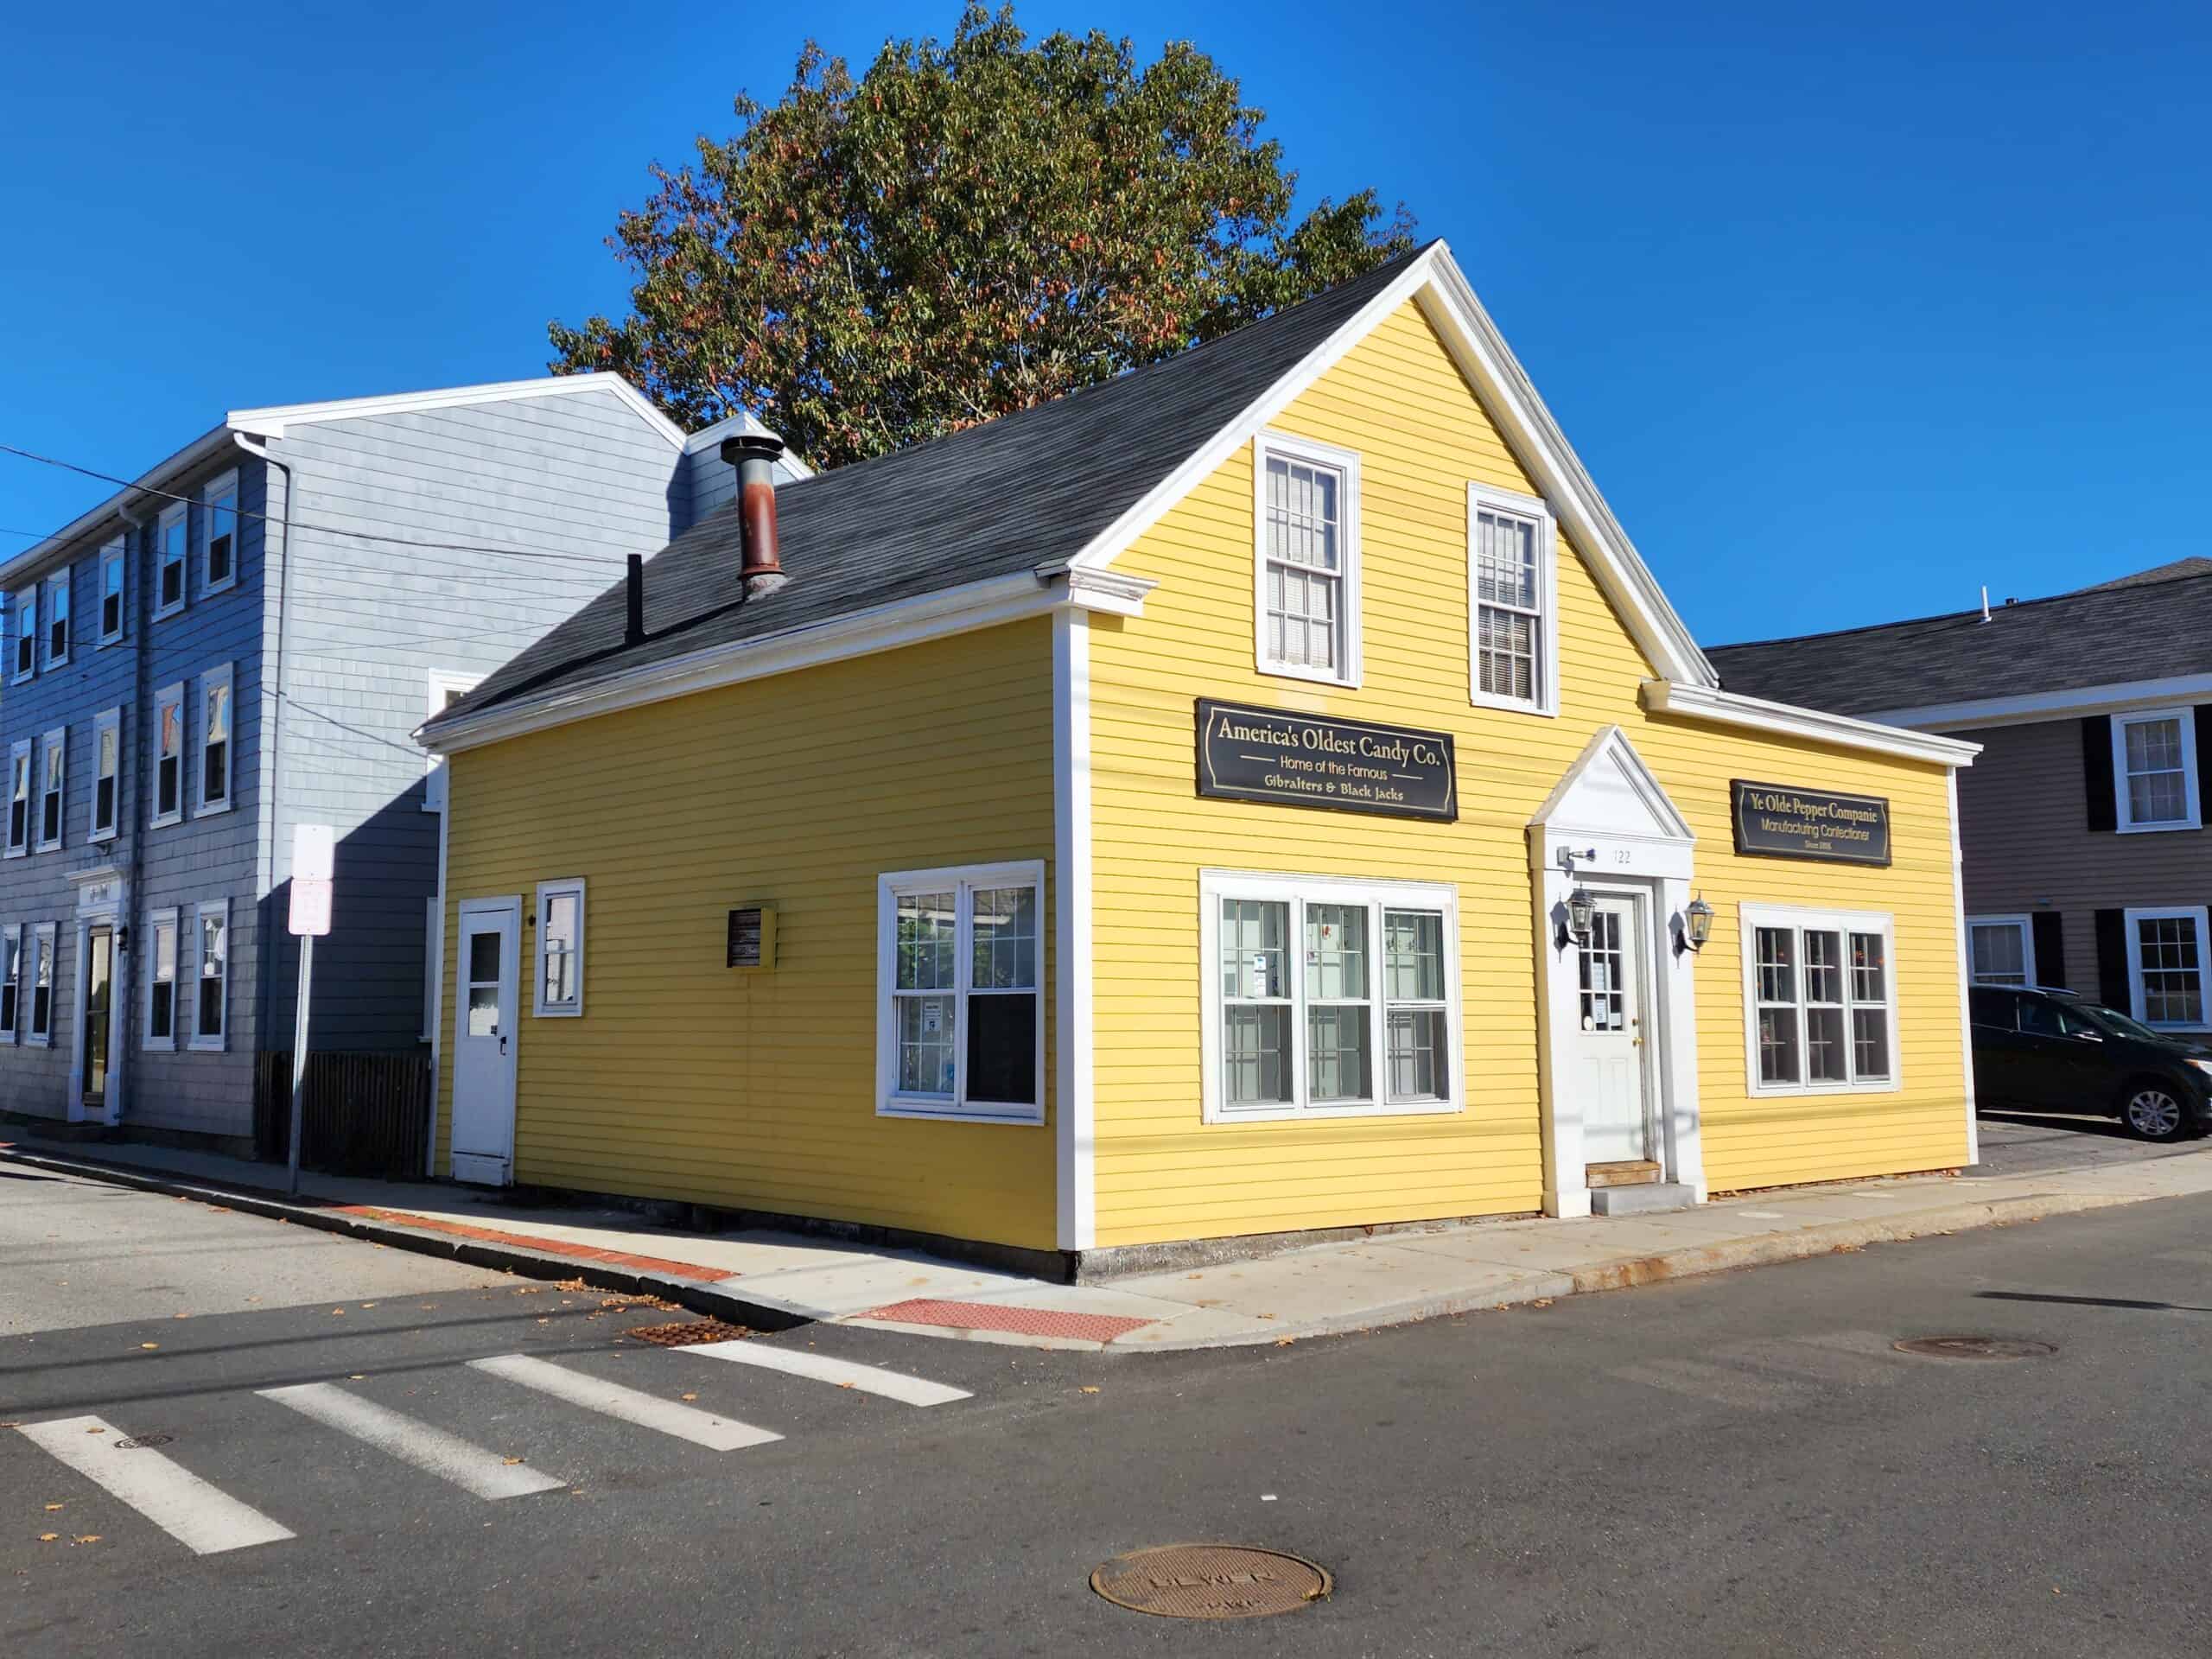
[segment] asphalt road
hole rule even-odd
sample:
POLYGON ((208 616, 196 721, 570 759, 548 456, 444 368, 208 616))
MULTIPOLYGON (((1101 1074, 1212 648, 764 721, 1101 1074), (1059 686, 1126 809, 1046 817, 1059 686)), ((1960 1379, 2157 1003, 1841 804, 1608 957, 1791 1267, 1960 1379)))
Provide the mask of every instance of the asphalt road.
POLYGON ((1978 1116, 1980 1161, 1974 1170, 1976 1174, 2013 1174, 2050 1169, 2109 1166, 2212 1153, 2212 1143, 2200 1137, 2163 1147, 2131 1137, 2114 1118, 1985 1109, 1978 1116))
POLYGON ((164 1279, 187 1298, 212 1278, 228 1300, 196 1313, 118 1286, 121 1319, 92 1324, 17 1255, 24 1209, 102 1215, 110 1241, 177 1228, 175 1200, 11 1181, 0 1268, 19 1334, 0 1337, 0 1419, 67 1431, 0 1432, 0 1655, 2200 1655, 2212 1647, 2205 1556, 2212 1537, 2212 1200, 2169 1201, 1361 1336, 1212 1354, 1095 1357, 820 1328, 742 1344, 803 1367, 835 1357, 965 1391, 925 1406, 824 1380, 640 1344, 620 1332, 669 1316, 335 1240, 327 1271, 382 1274, 378 1292, 238 1306, 267 1263, 303 1274, 276 1223, 201 1212, 238 1242, 227 1270, 164 1279), (1086 1589, 1091 1567, 1134 1547, 1205 1538, 1276 1545, 1332 1567, 1335 1599, 1277 1619, 1196 1625, 1116 1611, 1086 1589), (467 1363, 512 1355, 779 1439, 715 1451, 467 1363), (170 1521, 216 1543, 264 1528, 269 1540, 200 1555, 79 1469, 177 1494, 143 1459, 207 1484, 170 1521), (1894 1338, 1989 1332, 2057 1344, 2048 1359, 1974 1363, 1906 1358, 1894 1338), (68 1447, 112 1435, 168 1441, 100 1457, 68 1447), (490 1498, 467 1482, 543 1487, 490 1498))

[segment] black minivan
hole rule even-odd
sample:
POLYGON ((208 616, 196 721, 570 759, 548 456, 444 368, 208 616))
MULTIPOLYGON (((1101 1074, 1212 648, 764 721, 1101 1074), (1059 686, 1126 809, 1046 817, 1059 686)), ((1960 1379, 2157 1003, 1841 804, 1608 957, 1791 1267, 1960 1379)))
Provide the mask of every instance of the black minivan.
POLYGON ((1969 991, 1975 1088, 1978 1105, 2115 1116, 2133 1136, 2151 1141, 2177 1141, 2212 1128, 2212 1046, 2157 1030, 2129 1016, 2064 990, 1977 986, 1969 991))

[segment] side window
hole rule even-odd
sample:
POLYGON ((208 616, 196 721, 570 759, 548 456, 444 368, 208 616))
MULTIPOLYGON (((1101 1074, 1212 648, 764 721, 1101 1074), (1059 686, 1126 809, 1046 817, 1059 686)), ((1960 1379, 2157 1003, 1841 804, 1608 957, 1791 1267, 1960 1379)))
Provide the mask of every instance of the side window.
POLYGON ((1971 1023, 1977 1027, 2007 1032, 2016 1029, 2014 1004, 2018 1000, 2007 992, 1975 988, 1969 994, 1971 1023))
POLYGON ((14 598, 15 647, 14 680, 19 682, 31 678, 35 672, 38 632, 38 588, 35 586, 18 592, 14 598))
POLYGON ((157 694, 154 735, 156 744, 153 811, 150 821, 156 827, 178 823, 182 816, 183 787, 184 689, 181 683, 165 687, 157 694))
POLYGON ((67 568, 49 579, 47 586, 48 660, 49 668, 65 665, 69 659, 72 643, 71 571, 67 568))
POLYGON ((238 480, 236 472, 230 472, 212 481, 204 493, 205 542, 203 594, 215 594, 233 586, 237 576, 238 511, 238 480))
POLYGON ((2112 717, 2117 826, 2122 832, 2190 830, 2200 828, 2194 710, 2183 708, 2147 711, 2112 717))
POLYGON ((118 537, 103 549, 100 562, 100 592, 99 643, 104 645, 119 641, 124 635, 125 575, 127 564, 124 539, 118 537))
POLYGON ((194 810, 202 814, 227 808, 231 804, 232 766, 232 668, 227 664, 203 674, 200 683, 200 724, 197 737, 199 757, 195 768, 199 791, 194 810))
POLYGON ((179 502, 163 510, 157 521, 156 535, 157 562, 156 618, 166 617, 181 609, 185 602, 185 578, 188 531, 188 512, 186 504, 179 502))

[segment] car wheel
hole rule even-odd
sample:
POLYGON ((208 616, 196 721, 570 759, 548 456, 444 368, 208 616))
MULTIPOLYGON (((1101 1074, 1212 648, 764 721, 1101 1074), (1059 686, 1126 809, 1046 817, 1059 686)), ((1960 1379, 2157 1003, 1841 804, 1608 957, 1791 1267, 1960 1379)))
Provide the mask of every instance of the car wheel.
POLYGON ((2190 1128, 2190 1115, 2181 1100, 2164 1084, 2146 1083, 2135 1085, 2124 1098, 2120 1114, 2122 1123, 2131 1135, 2145 1141, 2162 1142, 2179 1141, 2186 1136, 2190 1128))

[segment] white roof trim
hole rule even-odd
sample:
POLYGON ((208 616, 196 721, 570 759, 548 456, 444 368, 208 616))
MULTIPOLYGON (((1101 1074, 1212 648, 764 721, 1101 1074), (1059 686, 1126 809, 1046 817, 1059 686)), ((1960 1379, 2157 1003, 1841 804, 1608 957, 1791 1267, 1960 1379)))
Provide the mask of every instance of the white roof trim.
POLYGON ((1069 562, 1074 568, 1105 567, 1408 299, 1416 297, 1516 457, 1531 472, 1556 517, 1655 668, 1667 680, 1717 687, 1718 677, 1644 564, 1443 244, 1433 244, 1352 318, 1069 562))
POLYGON ((2131 706, 2152 706, 2179 702, 2212 701, 2212 673, 2201 673, 2006 696, 1976 699, 1875 712, 1861 717, 1885 724, 1928 729, 1952 729, 2046 721, 2092 714, 2120 712, 2131 706))
POLYGON ((266 438, 283 438, 288 427, 341 419, 369 417, 489 402, 574 395, 610 390, 626 400, 656 433, 680 451, 685 444, 685 434, 623 377, 607 371, 569 376, 556 376, 413 392, 230 411, 226 423, 232 429, 266 438))
POLYGON ((1980 745, 1730 693, 1708 687, 1656 679, 1643 683, 1641 698, 1646 710, 1768 732, 1796 739, 1955 767, 1969 766, 1980 750, 1980 745))
MULTIPOLYGON (((1677 809, 1663 785, 1649 769, 1622 728, 1612 723, 1597 732, 1529 822, 1531 828, 1551 827, 1582 779, 1610 760, 1650 815, 1658 837, 1688 843, 1697 839, 1692 827, 1677 809)), ((1557 826, 1570 832, 1580 830, 1643 835, 1654 832, 1567 820, 1557 826)))
POLYGON ((206 433, 58 531, 0 564, 0 584, 11 584, 17 577, 32 573, 58 553, 92 534, 112 534, 112 520, 131 513, 132 498, 145 495, 143 510, 132 515, 140 519, 155 515, 164 503, 145 492, 166 488, 218 454, 233 453, 228 426, 221 426, 206 433))

